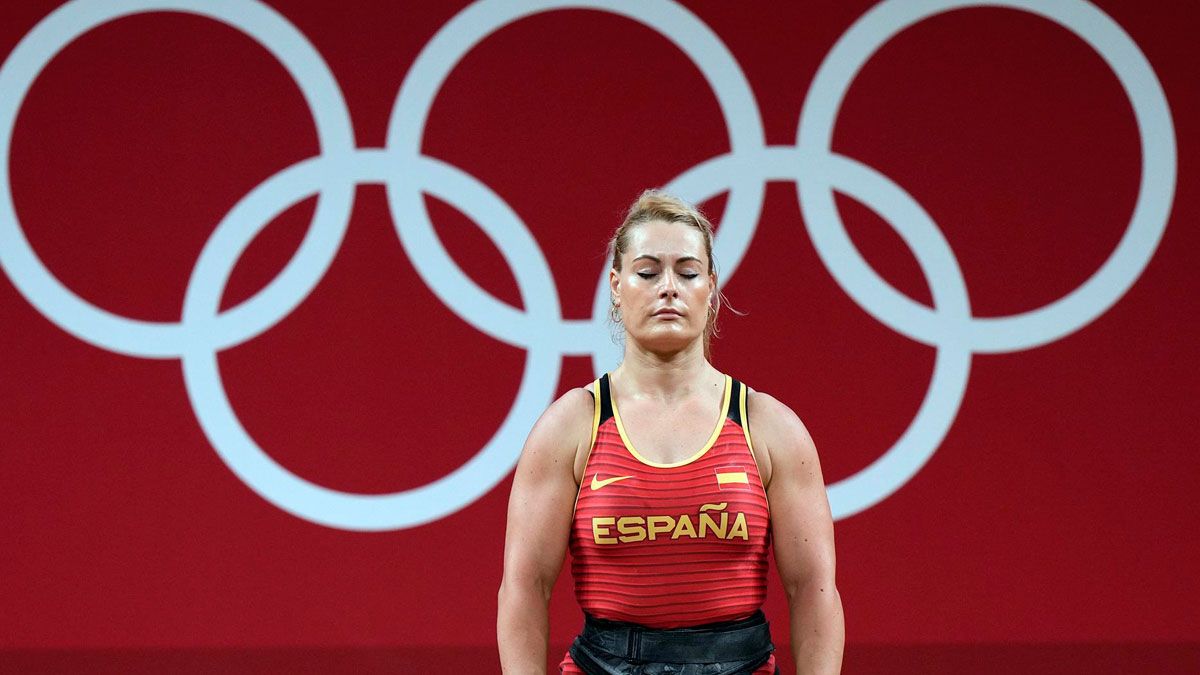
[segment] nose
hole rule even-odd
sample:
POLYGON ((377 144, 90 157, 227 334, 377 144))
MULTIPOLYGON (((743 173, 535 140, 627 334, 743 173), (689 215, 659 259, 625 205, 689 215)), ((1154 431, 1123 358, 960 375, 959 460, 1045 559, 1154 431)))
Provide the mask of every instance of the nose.
POLYGON ((659 291, 660 298, 678 298, 679 294, 676 276, 673 271, 667 271, 661 276, 662 282, 659 291))

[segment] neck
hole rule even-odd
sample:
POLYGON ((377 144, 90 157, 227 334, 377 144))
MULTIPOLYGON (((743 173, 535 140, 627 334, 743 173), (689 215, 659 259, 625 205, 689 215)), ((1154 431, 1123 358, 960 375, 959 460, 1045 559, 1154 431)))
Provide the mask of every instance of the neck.
POLYGON ((677 352, 656 352, 642 347, 627 337, 624 358, 621 364, 612 374, 614 381, 621 383, 622 391, 660 398, 669 399, 688 394, 700 387, 707 385, 720 378, 721 374, 704 357, 702 340, 697 340, 687 347, 677 352))

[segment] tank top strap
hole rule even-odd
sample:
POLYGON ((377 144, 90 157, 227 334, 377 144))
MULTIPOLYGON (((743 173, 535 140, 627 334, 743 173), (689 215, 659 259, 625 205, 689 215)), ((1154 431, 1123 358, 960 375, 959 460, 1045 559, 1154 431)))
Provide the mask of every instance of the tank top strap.
POLYGON ((727 417, 741 428, 748 448, 753 456, 753 446, 748 425, 747 401, 748 395, 748 389, 745 384, 733 378, 732 383, 732 389, 727 413, 727 417))
POLYGON ((609 374, 607 373, 597 380, 598 406, 598 411, 597 426, 602 425, 606 421, 614 416, 610 390, 609 374))
POLYGON ((735 378, 731 378, 731 391, 728 405, 725 416, 740 426, 744 427, 743 421, 745 417, 744 411, 745 399, 745 385, 735 378))

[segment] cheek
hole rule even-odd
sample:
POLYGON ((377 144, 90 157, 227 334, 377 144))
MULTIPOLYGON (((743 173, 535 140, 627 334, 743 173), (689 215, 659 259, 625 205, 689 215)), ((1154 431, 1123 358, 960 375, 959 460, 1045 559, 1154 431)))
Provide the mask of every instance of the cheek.
POLYGON ((644 280, 636 276, 632 276, 626 278, 621 281, 621 288, 623 296, 634 296, 645 292, 645 288, 644 280))

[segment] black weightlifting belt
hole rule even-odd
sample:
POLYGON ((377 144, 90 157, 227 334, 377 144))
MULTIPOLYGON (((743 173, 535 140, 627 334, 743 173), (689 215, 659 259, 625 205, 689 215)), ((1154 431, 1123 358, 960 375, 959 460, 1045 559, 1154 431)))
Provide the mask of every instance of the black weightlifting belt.
POLYGON ((597 619, 586 614, 583 631, 569 650, 575 664, 588 675, 736 675, 749 674, 768 660, 774 648, 770 638, 769 625, 761 611, 743 620, 676 629, 653 629, 635 624, 597 619))

